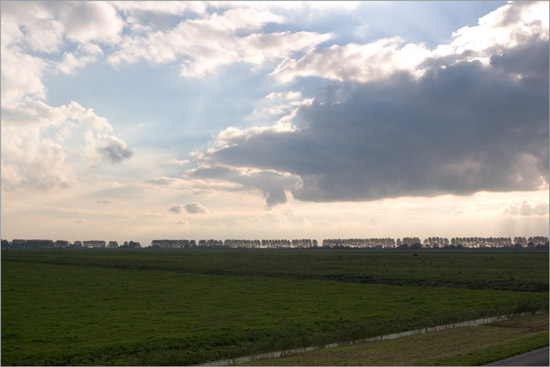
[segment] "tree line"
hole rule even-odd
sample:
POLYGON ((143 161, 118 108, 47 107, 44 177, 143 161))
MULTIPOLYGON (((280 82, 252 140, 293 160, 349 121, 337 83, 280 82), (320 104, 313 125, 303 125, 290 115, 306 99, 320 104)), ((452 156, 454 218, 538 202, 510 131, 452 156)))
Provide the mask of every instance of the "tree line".
MULTIPOLYGON (((218 240, 212 239, 195 241, 195 240, 182 239, 176 240, 172 239, 152 240, 150 248, 176 248, 180 249, 191 248, 263 248, 268 249, 291 248, 359 248, 382 249, 418 249, 427 248, 436 249, 441 248, 445 249, 480 248, 549 248, 549 239, 545 236, 521 237, 506 237, 455 237, 450 239, 442 237, 428 237, 422 241, 419 237, 405 237, 396 239, 390 238, 358 238, 336 239, 324 239, 319 246, 316 239, 265 239, 261 240, 235 239, 218 240)), ((1 248, 129 248, 133 249, 142 248, 140 242, 126 241, 119 246, 117 241, 90 240, 69 242, 64 240, 30 239, 15 239, 11 241, 1 239, 1 248)))

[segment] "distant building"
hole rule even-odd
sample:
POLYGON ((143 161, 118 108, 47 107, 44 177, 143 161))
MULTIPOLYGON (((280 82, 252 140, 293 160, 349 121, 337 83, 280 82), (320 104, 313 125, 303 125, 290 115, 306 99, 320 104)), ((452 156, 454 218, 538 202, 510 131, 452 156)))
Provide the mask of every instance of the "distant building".
POLYGON ((118 248, 118 242, 116 241, 109 241, 109 244, 108 242, 107 248, 118 248))

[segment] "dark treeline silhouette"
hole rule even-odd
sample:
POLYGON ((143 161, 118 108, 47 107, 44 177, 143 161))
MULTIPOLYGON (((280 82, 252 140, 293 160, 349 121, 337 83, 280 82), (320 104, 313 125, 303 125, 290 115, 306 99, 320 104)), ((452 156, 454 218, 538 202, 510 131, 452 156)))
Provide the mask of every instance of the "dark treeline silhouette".
POLYGON ((43 239, 15 239, 10 242, 2 238, 1 243, 1 248, 141 248, 140 242, 126 241, 123 245, 119 246, 117 241, 110 241, 107 243, 102 240, 97 240, 75 241, 72 243, 68 242, 70 241, 60 240, 55 241, 43 239))
MULTIPOLYGON (((395 240, 391 238, 362 238, 340 239, 324 239, 320 247, 315 239, 295 239, 291 240, 279 239, 248 240, 244 239, 228 239, 224 241, 211 239, 198 241, 185 239, 175 240, 166 239, 160 240, 152 240, 150 248, 167 248, 177 249, 200 248, 234 248, 267 249, 296 248, 321 248, 330 249, 345 248, 368 249, 426 249, 501 248, 549 248, 549 239, 545 236, 535 236, 531 237, 475 237, 457 237, 449 239, 440 237, 428 237, 422 241, 417 237, 405 237, 395 240)), ((141 248, 141 243, 132 241, 126 241, 120 247, 116 241, 91 240, 70 242, 63 240, 54 241, 45 239, 15 239, 11 241, 1 239, 1 248, 128 248, 132 249, 141 248)))

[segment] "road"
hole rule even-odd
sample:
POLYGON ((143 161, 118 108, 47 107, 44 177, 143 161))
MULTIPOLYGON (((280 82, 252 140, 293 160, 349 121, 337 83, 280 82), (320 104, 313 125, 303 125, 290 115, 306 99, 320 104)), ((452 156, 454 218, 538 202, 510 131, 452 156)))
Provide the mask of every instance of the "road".
POLYGON ((487 364, 489 366, 549 366, 549 346, 544 348, 538 349, 525 353, 501 360, 497 361, 487 364))

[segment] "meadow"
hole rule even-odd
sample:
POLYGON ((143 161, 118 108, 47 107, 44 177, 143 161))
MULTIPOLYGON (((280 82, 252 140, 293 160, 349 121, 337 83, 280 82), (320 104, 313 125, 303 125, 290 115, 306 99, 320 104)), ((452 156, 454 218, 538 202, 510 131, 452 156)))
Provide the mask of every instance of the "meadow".
POLYGON ((201 274, 240 276, 280 277, 296 279, 334 280, 347 282, 398 285, 414 285, 455 287, 473 289, 493 289, 523 291, 548 291, 548 273, 549 269, 548 250, 438 250, 394 251, 352 250, 225 250, 199 249, 187 250, 165 249, 121 250, 112 249, 96 250, 92 249, 80 250, 49 249, 26 251, 3 251, 3 259, 11 261, 37 262, 54 264, 99 266, 109 268, 183 272, 201 274))
POLYGON ((180 250, 12 250, 2 251, 2 365, 175 365, 194 364, 268 351, 350 340, 489 316, 527 311, 548 310, 548 253, 532 251, 520 252, 426 252, 307 251, 180 250))

